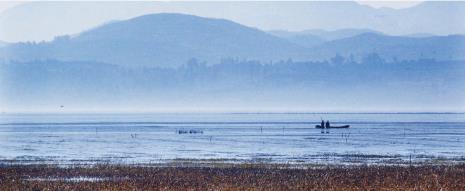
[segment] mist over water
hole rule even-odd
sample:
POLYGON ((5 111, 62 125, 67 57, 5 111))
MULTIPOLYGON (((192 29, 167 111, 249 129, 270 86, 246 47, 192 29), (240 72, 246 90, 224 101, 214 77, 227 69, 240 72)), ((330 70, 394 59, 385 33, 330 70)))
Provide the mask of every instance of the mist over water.
POLYGON ((64 62, 55 60, 5 63, 0 65, 0 84, 0 112, 57 112, 61 113, 88 112, 238 112, 455 112, 463 111, 465 103, 465 90, 462 84, 465 83, 465 65, 463 61, 441 61, 429 60, 407 61, 388 61, 375 55, 360 62, 352 61, 339 55, 329 62, 303 61, 284 61, 272 63, 265 63, 254 61, 227 59, 218 64, 209 65, 197 60, 192 60, 182 67, 176 68, 127 68, 93 62, 64 62))

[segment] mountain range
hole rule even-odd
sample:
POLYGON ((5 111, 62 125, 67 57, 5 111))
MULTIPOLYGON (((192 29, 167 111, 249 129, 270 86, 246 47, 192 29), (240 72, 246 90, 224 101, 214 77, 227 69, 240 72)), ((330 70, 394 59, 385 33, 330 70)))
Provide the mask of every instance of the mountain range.
POLYGON ((390 36, 375 31, 356 29, 350 29, 335 31, 311 30, 297 33, 287 32, 266 32, 223 19, 214 19, 182 14, 163 13, 146 15, 122 21, 115 21, 80 33, 72 36, 60 36, 49 42, 31 43, 13 43, 0 49, 0 58, 8 60, 28 61, 40 59, 53 59, 67 61, 94 61, 131 67, 179 67, 191 59, 195 59, 211 64, 219 63, 223 59, 232 58, 270 62, 290 59, 297 60, 328 60, 339 54, 358 61, 373 53, 380 55, 384 59, 408 60, 425 59, 450 60, 465 60, 465 36, 457 35, 424 37, 390 36))
POLYGON ((359 35, 327 42, 323 44, 313 47, 311 54, 310 52, 311 57, 328 59, 332 57, 336 54, 348 57, 352 57, 356 60, 362 59, 370 54, 375 53, 386 59, 390 60, 394 59, 407 60, 430 59, 443 60, 465 60, 465 36, 461 35, 438 36, 418 38, 416 37, 389 36, 373 33, 364 33, 359 35))
POLYGON ((53 41, 9 43, 0 48, 0 111, 56 111, 64 105, 74 111, 116 111, 188 108, 194 109, 209 108, 228 109, 232 108, 261 109, 349 111, 463 111, 465 91, 464 87, 465 79, 465 35, 433 36, 421 34, 417 36, 394 36, 366 29, 348 29, 335 31, 313 30, 298 32, 275 31, 267 32, 223 19, 216 19, 182 14, 164 13, 145 15, 126 20, 110 22, 74 35, 56 37, 53 41))
POLYGON ((376 8, 350 1, 296 1, 266 2, 262 1, 254 2, 169 2, 161 1, 139 2, 68 2, 26 2, 0 13, 0 40, 9 42, 44 41, 50 41, 56 36, 68 34, 76 34, 88 29, 116 20, 125 20, 139 16, 156 13, 180 13, 210 18, 220 18, 233 21, 251 27, 266 31, 275 30, 301 31, 309 29, 322 29, 332 31, 343 29, 367 29, 381 32, 388 35, 402 35, 406 36, 411 34, 426 33, 437 35, 465 34, 465 2, 457 1, 430 1, 420 2, 414 6, 400 9, 386 8, 376 8))
POLYGON ((366 29, 343 29, 331 31, 319 29, 314 29, 312 30, 308 30, 293 32, 295 31, 290 31, 278 30, 268 31, 268 33, 272 34, 279 37, 284 38, 292 42, 308 48, 314 47, 314 46, 322 44, 329 41, 347 38, 355 36, 366 33, 370 33, 383 34, 377 31, 366 29))
POLYGON ((2 56, 7 59, 18 60, 50 59, 67 60, 78 60, 97 61, 126 66, 147 66, 174 67, 182 65, 192 58, 196 58, 211 63, 216 63, 224 58, 233 57, 258 60, 275 60, 291 58, 298 59, 305 58, 306 49, 297 45, 259 30, 241 25, 227 20, 219 19, 211 19, 188 15, 168 14, 155 14, 138 17, 124 21, 114 22, 83 32, 75 36, 60 36, 50 42, 34 43, 17 43, 9 46, 2 51, 2 56))

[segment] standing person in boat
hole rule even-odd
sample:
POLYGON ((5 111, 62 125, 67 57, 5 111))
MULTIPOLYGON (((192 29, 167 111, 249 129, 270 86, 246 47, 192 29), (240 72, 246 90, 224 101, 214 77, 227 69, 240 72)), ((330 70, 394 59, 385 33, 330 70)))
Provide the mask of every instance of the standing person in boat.
POLYGON ((328 119, 326 122, 325 129, 326 129, 326 133, 329 133, 330 123, 328 119))
POLYGON ((321 121, 321 133, 324 133, 325 125, 323 118, 321 121))

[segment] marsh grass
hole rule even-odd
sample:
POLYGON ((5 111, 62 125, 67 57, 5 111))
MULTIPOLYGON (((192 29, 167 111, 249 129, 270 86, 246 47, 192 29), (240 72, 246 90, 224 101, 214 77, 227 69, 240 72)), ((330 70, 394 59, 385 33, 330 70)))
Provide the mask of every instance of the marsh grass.
POLYGON ((465 190, 465 164, 433 165, 429 164, 408 166, 386 165, 317 165, 301 167, 297 167, 290 164, 243 163, 234 164, 218 162, 200 165, 187 165, 173 162, 172 164, 164 166, 139 166, 100 164, 89 166, 74 166, 62 167, 55 165, 16 165, 0 167, 0 190, 465 190))

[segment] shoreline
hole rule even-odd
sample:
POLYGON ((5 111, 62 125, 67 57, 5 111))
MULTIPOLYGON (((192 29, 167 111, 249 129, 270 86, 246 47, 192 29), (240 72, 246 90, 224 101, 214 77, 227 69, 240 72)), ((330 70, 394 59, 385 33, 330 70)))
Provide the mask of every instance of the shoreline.
POLYGON ((213 164, 233 165, 248 164, 286 165, 297 167, 298 166, 336 166, 340 165, 347 166, 373 165, 388 166, 419 165, 446 165, 465 164, 465 156, 456 156, 452 157, 425 155, 420 154, 412 155, 383 155, 352 153, 343 154, 333 153, 324 153, 322 154, 309 155, 305 157, 301 157, 282 159, 275 159, 272 157, 261 157, 245 159, 243 158, 176 158, 172 159, 154 158, 150 160, 144 160, 128 157, 88 158, 90 159, 61 159, 54 157, 41 157, 27 156, 17 157, 13 159, 0 158, 0 166, 29 165, 47 165, 70 166, 90 166, 103 164, 108 165, 137 166, 144 166, 149 167, 156 166, 163 167, 172 164, 184 164, 194 166, 209 166, 213 164))
POLYGON ((381 190, 465 190, 465 163, 457 164, 428 164, 424 163, 413 165, 325 165, 302 168, 295 168, 291 165, 281 164, 253 163, 244 163, 231 165, 231 163, 208 163, 211 165, 190 166, 180 162, 165 166, 147 166, 100 164, 89 166, 73 166, 61 167, 57 165, 49 165, 45 164, 0 166, 0 190, 381 190))

